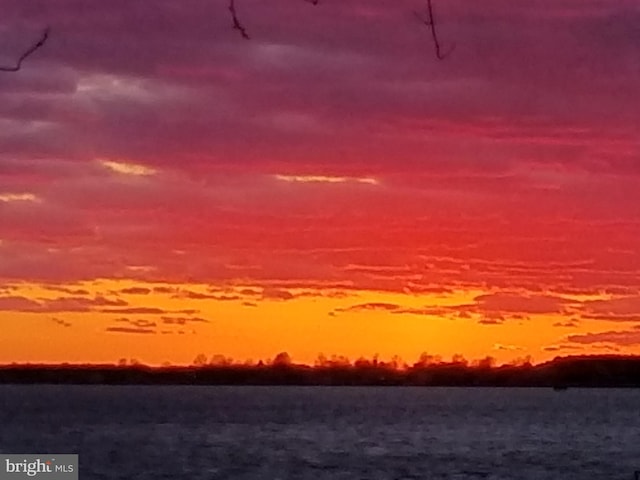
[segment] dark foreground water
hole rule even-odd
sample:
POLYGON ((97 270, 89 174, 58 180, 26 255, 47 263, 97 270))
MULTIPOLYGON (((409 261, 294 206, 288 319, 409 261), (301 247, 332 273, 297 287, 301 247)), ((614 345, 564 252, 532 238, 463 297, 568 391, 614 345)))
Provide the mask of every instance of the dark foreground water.
POLYGON ((640 468, 640 390, 594 390, 572 389, 561 392, 545 389, 435 388, 218 387, 153 386, 0 386, 0 453, 80 453, 80 479, 298 479, 313 480, 364 479, 603 479, 633 479, 633 471, 640 468))

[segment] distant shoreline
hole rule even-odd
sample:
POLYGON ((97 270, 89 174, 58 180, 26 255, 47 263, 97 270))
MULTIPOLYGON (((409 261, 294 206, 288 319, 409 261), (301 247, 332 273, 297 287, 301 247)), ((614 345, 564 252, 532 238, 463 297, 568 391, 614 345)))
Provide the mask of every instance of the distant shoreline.
POLYGON ((384 364, 319 366, 315 367, 292 364, 252 365, 215 365, 160 367, 150 367, 142 365, 67 365, 17 364, 0 366, 0 384, 115 385, 203 385, 252 386, 402 386, 463 387, 529 387, 552 388, 560 393, 571 388, 640 388, 640 356, 573 356, 561 357, 540 365, 501 366, 497 367, 477 366, 455 363, 416 364, 405 369, 397 369, 384 364))

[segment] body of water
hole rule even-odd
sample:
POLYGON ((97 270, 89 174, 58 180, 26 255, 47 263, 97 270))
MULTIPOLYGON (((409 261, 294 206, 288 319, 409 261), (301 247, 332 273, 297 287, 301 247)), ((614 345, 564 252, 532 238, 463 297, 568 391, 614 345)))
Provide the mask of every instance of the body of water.
POLYGON ((640 390, 570 389, 559 393, 549 389, 452 388, 246 387, 132 386, 4 386, 0 386, 0 453, 79 453, 81 479, 237 479, 372 480, 377 479, 632 480, 636 469, 640 470, 640 390))

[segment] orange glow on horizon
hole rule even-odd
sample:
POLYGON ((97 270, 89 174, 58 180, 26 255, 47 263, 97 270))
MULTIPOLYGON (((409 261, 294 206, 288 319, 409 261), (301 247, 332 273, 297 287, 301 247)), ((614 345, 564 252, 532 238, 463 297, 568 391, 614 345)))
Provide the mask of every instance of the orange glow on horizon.
POLYGON ((415 295, 368 291, 314 291, 295 289, 270 292, 252 285, 237 285, 224 288, 212 288, 202 284, 175 285, 127 281, 101 280, 62 286, 23 284, 15 287, 12 296, 29 299, 43 306, 25 305, 20 312, 0 312, 3 335, 0 341, 0 363, 30 362, 114 363, 121 358, 134 359, 150 365, 173 364, 190 364, 198 354, 222 354, 238 361, 271 359, 280 351, 287 351, 295 362, 312 365, 319 354, 347 356, 352 362, 359 357, 389 359, 397 355, 410 365, 424 352, 447 359, 459 353, 469 360, 492 356, 501 364, 529 356, 536 362, 546 361, 560 354, 583 353, 604 353, 596 349, 554 350, 552 346, 564 344, 567 334, 591 332, 598 322, 583 322, 579 328, 557 326, 567 318, 562 315, 535 315, 498 324, 482 323, 464 314, 444 315, 448 308, 470 304, 484 292, 474 291, 447 294, 415 295), (421 311, 427 303, 434 313, 421 311))

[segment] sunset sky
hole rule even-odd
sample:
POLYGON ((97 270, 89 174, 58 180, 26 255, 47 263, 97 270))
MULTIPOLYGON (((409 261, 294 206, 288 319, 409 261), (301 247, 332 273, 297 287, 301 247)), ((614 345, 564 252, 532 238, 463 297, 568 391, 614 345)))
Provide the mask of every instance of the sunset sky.
POLYGON ((636 0, 433 0, 440 44, 452 53, 443 61, 436 59, 430 31, 412 12, 425 12, 426 2, 418 0, 320 0, 317 6, 302 0, 236 0, 237 13, 252 40, 244 40, 233 27, 226 0, 0 0, 0 65, 10 65, 51 26, 51 38, 14 73, 0 73, 0 362, 114 362, 123 357, 151 364, 189 364, 197 354, 224 354, 240 361, 266 359, 286 350, 296 362, 313 363, 318 354, 390 358, 395 353, 412 364, 423 351, 447 359, 458 352, 470 360, 490 355, 504 363, 530 355, 536 363, 566 354, 640 353, 640 3, 636 0))

